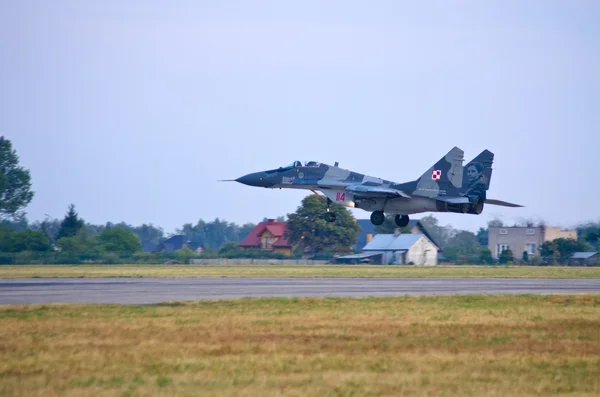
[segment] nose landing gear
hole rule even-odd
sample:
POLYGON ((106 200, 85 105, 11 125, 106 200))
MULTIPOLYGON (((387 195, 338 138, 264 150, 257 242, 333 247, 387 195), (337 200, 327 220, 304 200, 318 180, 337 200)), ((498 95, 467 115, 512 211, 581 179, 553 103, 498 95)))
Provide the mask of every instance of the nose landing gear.
POLYGON ((334 212, 330 212, 330 208, 329 208, 331 201, 332 203, 331 199, 327 198, 327 204, 326 211, 327 211, 324 216, 324 219, 328 222, 334 222, 336 219, 336 215, 334 212))

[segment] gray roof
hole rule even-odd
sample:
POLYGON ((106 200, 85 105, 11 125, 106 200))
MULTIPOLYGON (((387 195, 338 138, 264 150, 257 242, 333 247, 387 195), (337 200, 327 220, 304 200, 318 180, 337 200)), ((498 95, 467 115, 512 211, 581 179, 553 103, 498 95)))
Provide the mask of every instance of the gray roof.
POLYGON ((367 258, 373 256, 380 255, 384 253, 383 251, 372 251, 368 252, 365 252, 357 254, 353 254, 344 256, 338 256, 335 258, 340 259, 358 259, 367 258))
POLYGON ((598 253, 596 252, 576 252, 572 255, 572 259, 587 259, 592 257, 596 255, 598 253))
POLYGON ((376 250, 381 251, 393 251, 406 250, 410 249, 423 234, 414 234, 400 234, 397 236, 393 234, 381 234, 375 235, 372 239, 363 249, 363 251, 372 251, 376 250))

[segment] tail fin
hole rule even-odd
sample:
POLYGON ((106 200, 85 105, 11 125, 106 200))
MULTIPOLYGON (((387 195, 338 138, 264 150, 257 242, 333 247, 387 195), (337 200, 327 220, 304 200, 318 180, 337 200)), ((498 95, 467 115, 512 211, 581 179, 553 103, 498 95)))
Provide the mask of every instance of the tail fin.
POLYGON ((494 154, 486 149, 466 165, 464 169, 461 193, 465 195, 482 197, 485 201, 486 197, 486 192, 489 188, 492 174, 492 166, 494 158, 494 154))
POLYGON ((464 159, 464 151, 458 147, 454 147, 443 157, 425 172, 417 181, 417 189, 421 195, 432 197, 439 195, 442 190, 448 192, 454 190, 456 191, 461 188, 463 179, 463 167, 462 163, 464 159))

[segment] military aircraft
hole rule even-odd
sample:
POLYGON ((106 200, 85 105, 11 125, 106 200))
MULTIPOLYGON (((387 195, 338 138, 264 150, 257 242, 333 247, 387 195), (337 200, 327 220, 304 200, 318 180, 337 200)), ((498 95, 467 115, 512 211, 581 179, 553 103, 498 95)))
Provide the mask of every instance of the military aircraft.
POLYGON ((464 151, 455 146, 417 179, 409 182, 399 183, 354 172, 339 167, 337 162, 333 166, 311 160, 303 164, 298 160, 286 166, 248 174, 234 180, 240 183, 254 187, 303 189, 322 192, 327 200, 327 209, 323 219, 329 222, 336 221, 336 214, 330 210, 329 205, 333 202, 352 208, 358 208, 371 212, 370 220, 375 225, 381 225, 385 219, 385 213, 395 214, 395 222, 400 228, 409 224, 409 215, 424 212, 447 212, 471 214, 480 214, 486 204, 514 207, 523 207, 520 205, 487 198, 486 193, 490 184, 494 154, 486 149, 466 165, 466 172, 463 172, 464 151))

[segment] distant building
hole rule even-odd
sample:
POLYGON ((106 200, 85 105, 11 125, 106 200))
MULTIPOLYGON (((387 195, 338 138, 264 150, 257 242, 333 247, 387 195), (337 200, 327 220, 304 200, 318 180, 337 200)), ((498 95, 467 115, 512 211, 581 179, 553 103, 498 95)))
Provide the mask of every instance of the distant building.
POLYGON ((156 252, 168 253, 172 253, 186 246, 198 254, 202 253, 204 249, 201 243, 188 240, 185 235, 175 235, 170 237, 166 240, 160 243, 156 248, 156 252))
POLYGON ((575 266, 596 266, 600 265, 600 255, 596 252, 575 252, 572 256, 570 260, 570 265, 575 266))
POLYGON ((255 248, 273 252, 277 252, 289 256, 292 252, 292 245, 284 236, 287 226, 287 222, 279 222, 273 219, 269 219, 265 222, 261 222, 244 238, 240 244, 240 247, 245 248, 255 248))
MULTIPOLYGON (((359 224, 361 230, 360 230, 358 234, 356 244, 352 247, 355 251, 359 251, 363 249, 371 240, 375 234, 375 225, 373 225, 369 219, 359 219, 355 221, 359 224)), ((407 226, 412 234, 424 234, 432 242, 439 247, 438 243, 434 240, 430 234, 423 225, 418 219, 410 219, 409 223, 407 226)))
POLYGON ((488 247, 495 259, 498 259, 503 250, 511 250, 515 258, 520 258, 522 253, 525 251, 531 256, 539 255, 539 249, 544 242, 551 241, 559 238, 572 239, 577 239, 577 234, 576 230, 567 230, 556 227, 541 226, 537 227, 490 227, 488 230, 488 247))
POLYGON ((421 265, 437 265, 437 259, 440 247, 436 244, 424 234, 412 233, 408 233, 402 234, 398 232, 392 234, 377 234, 364 246, 361 253, 336 257, 335 263, 373 263, 387 265, 404 265, 408 264, 421 265))
POLYGON ((152 242, 150 241, 142 241, 142 251, 145 252, 156 252, 158 246, 152 242))

